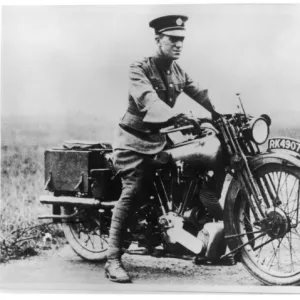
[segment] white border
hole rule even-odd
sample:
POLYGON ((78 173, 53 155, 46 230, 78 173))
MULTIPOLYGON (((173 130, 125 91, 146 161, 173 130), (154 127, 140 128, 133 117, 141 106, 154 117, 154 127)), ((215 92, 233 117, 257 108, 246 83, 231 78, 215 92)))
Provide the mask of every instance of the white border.
MULTIPOLYGON (((172 300, 178 298, 182 299, 184 294, 189 293, 189 297, 204 297, 206 300, 216 296, 222 297, 222 299, 250 299, 263 297, 264 300, 269 298, 266 294, 262 295, 260 293, 271 293, 272 300, 278 298, 286 297, 289 293, 300 293, 300 287, 253 287, 245 286, 217 287, 204 287, 196 289, 195 286, 190 291, 181 289, 179 291, 175 289, 172 293, 170 288, 166 293, 166 289, 157 289, 155 293, 164 293, 163 297, 166 298, 172 297, 172 300), (252 293, 247 295, 235 294, 238 293, 248 293, 252 293), (205 295, 199 295, 198 292, 205 293, 205 295), (217 295, 218 292, 227 294, 217 295), (206 294, 214 291, 210 295, 206 294), (277 292, 277 295, 272 294, 277 292)), ((300 0, 287 1, 279 0, 266 0, 262 1, 256 0, 240 0, 230 1, 212 0, 208 1, 200 0, 188 0, 190 1, 176 0, 163 1, 155 0, 85 0, 74 0, 70 1, 66 0, 33 0, 29 1, 13 0, 0 0, 0 6, 51 5, 119 5, 177 5, 182 4, 186 5, 191 4, 290 4, 300 3, 300 0)), ((43 300, 46 299, 60 298, 61 295, 65 300, 69 297, 73 300, 77 298, 80 299, 95 298, 99 299, 99 295, 86 295, 79 291, 72 291, 80 294, 75 295, 57 294, 55 296, 50 294, 57 293, 62 293, 62 291, 53 289, 47 290, 29 289, 28 286, 22 290, 6 290, 5 294, 0 293, 1 299, 15 299, 18 295, 25 299, 41 299, 40 293, 52 293, 47 295, 42 296, 43 300), (34 293, 34 295, 30 294, 22 295, 19 293, 34 293), (18 294, 9 294, 12 292, 18 292, 18 294)), ((131 299, 141 296, 135 295, 131 295, 131 293, 140 294, 143 290, 143 286, 133 284, 129 286, 117 285, 114 292, 119 294, 123 299, 131 299)), ((150 296, 152 300, 153 294, 147 295, 143 294, 143 300, 150 296)), ((288 295, 289 298, 295 298, 299 299, 299 295, 288 295)), ((144 291, 148 293, 149 285, 144 291)), ((72 293, 67 288, 66 293, 72 293)), ((99 289, 93 292, 99 293, 99 289)), ((109 291, 103 289, 104 293, 109 291)), ((107 295, 102 296, 107 298, 107 295)))
POLYGON ((282 0, 223 0, 190 0, 186 1, 180 0, 126 0, 70 0, 29 0, 25 1, 19 0, 0 0, 0 5, 6 5, 11 6, 18 5, 22 6, 27 5, 170 5, 178 5, 201 4, 287 4, 300 3, 300 0, 290 0, 286 1, 282 0))

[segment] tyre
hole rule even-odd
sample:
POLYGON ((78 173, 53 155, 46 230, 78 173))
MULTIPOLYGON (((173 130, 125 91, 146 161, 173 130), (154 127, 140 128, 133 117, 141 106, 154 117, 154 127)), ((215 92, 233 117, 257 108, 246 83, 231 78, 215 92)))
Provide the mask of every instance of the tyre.
POLYGON ((264 211, 264 216, 260 222, 255 222, 253 212, 249 205, 246 197, 242 190, 236 191, 236 198, 234 212, 231 216, 234 223, 235 231, 235 235, 238 240, 238 246, 245 245, 240 251, 240 255, 241 261, 248 271, 261 282, 267 285, 296 285, 300 284, 300 215, 299 207, 300 187, 300 169, 282 164, 274 163, 269 163, 259 166, 254 172, 254 177, 261 191, 263 198, 259 211, 264 211))
POLYGON ((62 219, 62 227, 66 238, 69 244, 75 253, 85 260, 94 261, 101 261, 106 259, 106 254, 108 242, 110 216, 105 217, 104 214, 94 209, 79 209, 72 207, 62 207, 62 213, 65 215, 79 214, 77 216, 71 219, 62 219))

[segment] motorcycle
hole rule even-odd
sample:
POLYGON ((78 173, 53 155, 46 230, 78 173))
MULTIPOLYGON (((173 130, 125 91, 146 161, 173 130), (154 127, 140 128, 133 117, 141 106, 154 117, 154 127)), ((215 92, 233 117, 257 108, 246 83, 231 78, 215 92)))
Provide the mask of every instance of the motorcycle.
MULTIPOLYGON (((152 255, 156 248, 162 247, 166 253, 199 253, 203 247, 203 240, 199 239, 198 234, 208 224, 212 222, 219 223, 201 202, 199 192, 214 166, 220 165, 220 149, 222 149, 222 161, 225 171, 231 179, 225 198, 223 224, 224 222, 224 237, 229 248, 226 254, 222 252, 223 257, 235 254, 252 276, 267 285, 296 285, 300 283, 300 241, 299 218, 300 178, 300 142, 287 138, 269 138, 271 121, 268 115, 262 115, 256 118, 246 114, 244 110, 238 113, 220 115, 215 119, 198 119, 194 127, 195 131, 187 141, 175 143, 151 159, 154 172, 153 182, 149 183, 149 197, 143 199, 131 219, 125 238, 124 249, 128 249, 133 242, 144 248, 152 255), (202 130, 206 123, 212 129, 202 130), (268 141, 267 150, 260 147, 268 141)), ((121 181, 114 169, 112 161, 113 153, 111 144, 107 142, 90 143, 78 142, 70 142, 61 147, 45 150, 45 189, 51 192, 40 197, 41 203, 51 205, 54 214, 40 217, 49 218, 61 223, 68 243, 79 256, 87 260, 105 260, 112 211, 121 192, 121 181)), ((171 137, 174 132, 189 129, 194 126, 162 128, 161 133, 171 137)))

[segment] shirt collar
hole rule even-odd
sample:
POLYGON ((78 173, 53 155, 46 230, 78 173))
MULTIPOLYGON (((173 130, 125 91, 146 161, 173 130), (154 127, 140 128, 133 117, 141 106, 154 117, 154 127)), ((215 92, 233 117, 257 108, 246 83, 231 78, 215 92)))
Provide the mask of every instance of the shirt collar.
POLYGON ((162 70, 169 70, 174 62, 175 61, 167 58, 166 57, 160 49, 159 49, 153 57, 153 59, 157 67, 158 68, 162 70))

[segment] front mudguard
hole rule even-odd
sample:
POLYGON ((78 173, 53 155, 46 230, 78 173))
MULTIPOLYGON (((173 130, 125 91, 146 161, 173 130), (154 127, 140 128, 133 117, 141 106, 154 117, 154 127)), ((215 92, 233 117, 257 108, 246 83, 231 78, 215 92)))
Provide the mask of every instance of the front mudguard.
MULTIPOLYGON (((226 240, 228 245, 231 250, 235 249, 240 246, 240 240, 234 236, 237 235, 238 231, 236 227, 236 216, 237 198, 238 194, 242 188, 242 184, 240 182, 237 178, 233 178, 230 184, 225 198, 224 211, 224 227, 226 240)), ((274 150, 265 152, 255 157, 249 159, 248 163, 251 171, 253 172, 260 167, 265 164, 281 164, 292 167, 300 168, 300 158, 292 153, 292 152, 280 150, 274 150)))

